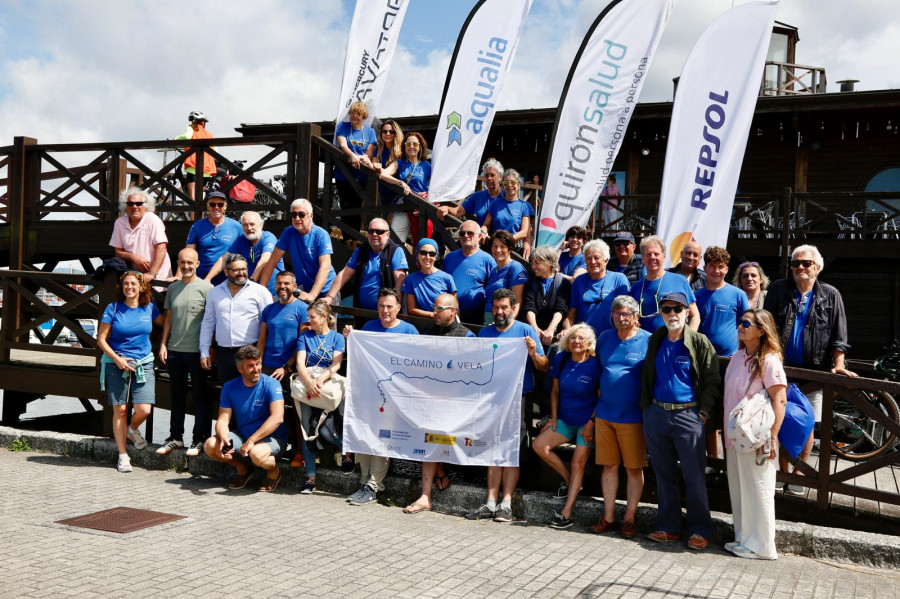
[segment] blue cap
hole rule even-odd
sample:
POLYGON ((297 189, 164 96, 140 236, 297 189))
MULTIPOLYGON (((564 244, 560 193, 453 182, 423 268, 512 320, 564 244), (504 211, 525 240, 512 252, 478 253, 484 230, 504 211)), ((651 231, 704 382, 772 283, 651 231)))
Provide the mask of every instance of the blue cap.
POLYGON ((660 299, 660 304, 667 301, 676 302, 688 308, 689 303, 684 293, 678 292, 670 292, 663 295, 660 299))
POLYGON ((614 237, 613 241, 627 241, 631 243, 635 243, 635 239, 632 233, 628 232, 619 232, 614 237))
POLYGON ((219 191, 213 191, 207 194, 207 201, 214 198, 220 198, 227 201, 227 197, 223 192, 219 191))

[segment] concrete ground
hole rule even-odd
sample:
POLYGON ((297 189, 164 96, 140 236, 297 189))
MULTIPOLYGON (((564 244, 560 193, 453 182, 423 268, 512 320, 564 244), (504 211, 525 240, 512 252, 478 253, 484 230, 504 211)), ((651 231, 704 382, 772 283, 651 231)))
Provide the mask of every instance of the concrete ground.
POLYGON ((301 497, 294 484, 271 494, 226 490, 222 479, 172 471, 137 468, 131 474, 120 474, 108 463, 39 453, 0 451, 0 597, 195 597, 223 594, 228 596, 405 597, 676 597, 900 598, 900 572, 834 563, 783 554, 776 562, 739 560, 718 546, 702 553, 689 552, 681 546, 661 546, 645 540, 625 540, 615 536, 594 536, 579 528, 562 531, 521 523, 471 522, 455 516, 432 513, 406 515, 398 508, 380 504, 353 508, 341 496, 321 493, 301 497), (54 524, 57 520, 120 506, 184 515, 187 519, 124 535, 88 531, 54 524))

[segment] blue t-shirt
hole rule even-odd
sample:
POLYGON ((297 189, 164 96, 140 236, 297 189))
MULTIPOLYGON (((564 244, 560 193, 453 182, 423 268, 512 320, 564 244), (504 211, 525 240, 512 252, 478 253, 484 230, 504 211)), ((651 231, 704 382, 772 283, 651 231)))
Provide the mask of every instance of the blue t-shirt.
MULTIPOLYGON (((377 309, 377 295, 382 287, 380 268, 380 259, 381 253, 376 254, 370 251, 369 258, 362 271, 355 273, 357 277, 362 276, 362 281, 360 288, 360 296, 357 300, 357 304, 361 308, 373 310, 377 309)), ((409 268, 404 251, 401 247, 397 247, 391 261, 391 270, 405 270, 409 268)), ((354 251, 347 263, 353 269, 357 264, 358 260, 359 246, 354 251)), ((388 285, 392 288, 394 284, 392 280, 388 285)))
POLYGON ((576 309, 576 323, 585 323, 591 326, 597 335, 606 330, 612 328, 610 317, 613 302, 617 296, 629 294, 629 283, 626 275, 616 272, 606 271, 604 277, 598 280, 593 280, 588 273, 584 273, 575 278, 572 284, 570 306, 576 309))
POLYGON ((566 251, 561 253, 558 261, 559 267, 559 272, 568 276, 572 276, 577 269, 581 268, 586 269, 586 263, 583 253, 580 253, 573 257, 566 251))
POLYGON ((485 312, 492 312, 492 296, 495 291, 502 288, 511 289, 517 285, 524 285, 528 279, 528 274, 525 267, 515 260, 509 262, 506 266, 493 270, 489 276, 488 283, 485 289, 485 312))
POLYGON ((635 282, 631 287, 630 295, 640 304, 640 313, 645 316, 640 317, 640 326, 651 333, 666 324, 659 310, 659 302, 661 297, 667 293, 678 292, 685 294, 689 304, 695 303, 696 299, 688 281, 685 277, 671 273, 665 273, 662 277, 653 281, 648 281, 645 277, 635 282))
POLYGON ((295 300, 287 304, 277 302, 267 305, 262 311, 260 321, 266 323, 266 342, 263 363, 264 367, 279 368, 289 361, 296 349, 300 324, 308 320, 307 306, 303 301, 295 300))
MULTIPOLYGON (((291 226, 285 228, 275 245, 275 247, 289 253, 292 267, 299 287, 308 292, 313 287, 319 268, 319 258, 323 255, 333 255, 333 250, 330 235, 322 228, 314 224, 309 233, 304 235, 291 226)), ((332 266, 319 296, 323 296, 328 292, 336 275, 332 266)))
MULTIPOLYGON (((280 382, 267 375, 262 375, 257 384, 252 387, 247 387, 240 376, 223 384, 219 404, 220 408, 233 410, 232 414, 237 426, 237 433, 245 441, 258 430, 271 414, 269 405, 275 402, 284 400, 280 382)), ((288 436, 286 427, 283 422, 271 436, 286 440, 288 436)))
POLYGON ((575 362, 570 355, 563 366, 563 358, 568 352, 559 352, 554 358, 550 366, 549 375, 559 381, 559 401, 557 417, 569 425, 577 427, 583 427, 594 414, 597 404, 602 372, 600 363, 595 356, 589 356, 587 360, 581 363, 575 362))
POLYGON ((456 293, 457 289, 454 279, 448 274, 439 270, 431 274, 425 274, 420 271, 410 274, 405 280, 402 287, 403 292, 414 296, 417 308, 423 310, 430 311, 434 305, 436 299, 439 295, 456 293))
POLYGON ((462 312, 482 308, 485 302, 485 289, 492 273, 496 268, 496 262, 490 254, 481 250, 468 257, 464 256, 461 249, 450 253, 445 257, 442 269, 453 277, 458 293, 458 299, 462 312))
MULTIPOLYGON (((211 268, 220 257, 227 252, 231 245, 243 236, 242 226, 235 220, 226 217, 221 225, 215 226, 206 218, 194 222, 190 228, 186 243, 195 244, 199 259, 199 266, 197 270, 197 276, 204 279, 211 268)), ((215 286, 225 280, 226 276, 223 272, 213 278, 212 282, 215 286)))
POLYGON ((659 347, 655 359, 656 376, 654 386, 654 399, 666 403, 686 403, 696 401, 696 395, 693 385, 691 370, 690 357, 683 338, 673 342, 664 337, 659 347))
POLYGON ((312 330, 308 330, 303 332, 297 340, 296 351, 306 351, 306 366, 328 368, 333 362, 335 353, 345 354, 345 340, 342 334, 330 330, 324 335, 319 335, 312 330))
POLYGON ((379 319, 375 319, 363 324, 362 331, 375 332, 418 335, 419 333, 415 326, 405 321, 399 321, 399 324, 389 329, 384 328, 379 319))
POLYGON ((696 300, 701 319, 699 331, 708 337, 719 356, 728 357, 734 354, 738 348, 738 337, 737 326, 742 316, 749 308, 749 301, 744 291, 730 284, 726 284, 723 288, 711 291, 704 286, 695 292, 696 300))
POLYGON ((462 205, 465 210, 466 214, 471 214, 475 216, 475 219, 479 226, 483 225, 488 213, 488 210, 492 201, 505 198, 505 192, 501 190, 498 196, 492 198, 488 189, 483 189, 470 195, 463 201, 462 205))
MULTIPOLYGON (((241 255, 246 259, 248 266, 248 277, 253 275, 262 254, 267 252, 272 253, 276 246, 277 239, 274 234, 268 231, 264 231, 256 244, 252 244, 243 234, 226 250, 231 253, 237 253, 241 255)), ((268 289, 275 296, 275 280, 278 273, 284 271, 284 264, 281 258, 277 263, 268 284, 268 289)))
MULTIPOLYGON (((503 332, 499 332, 495 324, 486 326, 479 331, 478 338, 523 338, 527 336, 532 338, 536 344, 536 354, 543 356, 544 352, 539 338, 534 328, 526 324, 519 321, 513 321, 510 327, 503 332)), ((530 392, 534 387, 534 378, 533 374, 534 370, 532 358, 529 355, 526 359, 526 367, 523 380, 523 394, 530 392)))
MULTIPOLYGON (((378 191, 382 204, 392 204, 399 201, 398 194, 385 183, 379 180, 378 187, 378 191)), ((391 149, 386 147, 379 150, 376 149, 376 157, 378 162, 384 167, 388 166, 388 164, 391 154, 391 149)))
POLYGON ((603 367, 600 387, 601 393, 596 413, 597 417, 615 423, 642 423, 643 414, 639 404, 641 392, 641 381, 643 367, 651 334, 640 328, 635 336, 623 341, 618 336, 618 332, 614 330, 606 331, 599 335, 597 342, 597 355, 603 367))
POLYGON ((505 230, 512 234, 518 233, 522 228, 522 221, 523 217, 535 217, 535 212, 531 205, 527 202, 523 200, 518 200, 508 201, 504 198, 497 198, 491 202, 488 211, 492 217, 491 231, 505 230))
MULTIPOLYGON (((363 123, 362 129, 358 130, 352 128, 352 124, 348 121, 338 123, 335 132, 335 140, 339 137, 345 137, 347 141, 347 145, 354 154, 362 156, 367 154, 367 148, 371 145, 377 146, 377 135, 373 128, 363 123)), ((339 168, 335 167, 333 175, 335 180, 345 180, 346 178, 343 173, 339 168)), ((366 181, 367 177, 360 170, 355 178, 359 181, 366 181)))
POLYGON ((794 325, 789 338, 785 352, 785 365, 803 367, 805 363, 804 332, 810 313, 809 309, 812 303, 814 289, 806 294, 801 294, 799 290, 795 290, 795 297, 798 302, 798 311, 795 318, 794 325))
POLYGON ((115 302, 107 305, 101 318, 101 323, 107 323, 111 325, 107 341, 115 353, 130 359, 139 360, 153 352, 149 336, 152 331, 153 321, 159 315, 159 311, 152 302, 146 306, 139 306, 131 309, 124 302, 115 302))
POLYGON ((398 164, 396 178, 407 183, 413 193, 417 193, 427 192, 430 185, 432 170, 432 166, 429 162, 425 161, 415 164, 402 158, 397 160, 398 164))

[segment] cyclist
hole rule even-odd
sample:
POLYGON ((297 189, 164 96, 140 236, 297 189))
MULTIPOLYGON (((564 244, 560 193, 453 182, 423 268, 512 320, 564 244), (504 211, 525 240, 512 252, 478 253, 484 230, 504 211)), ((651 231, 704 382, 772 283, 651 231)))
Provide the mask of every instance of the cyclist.
MULTIPOLYGON (((208 120, 204 112, 196 111, 192 111, 188 116, 189 124, 184 133, 176 137, 175 140, 211 139, 215 136, 205 128, 208 120)), ((196 154, 191 154, 184 162, 184 168, 186 173, 187 183, 187 192, 193 199, 194 195, 194 182, 196 178, 196 154)), ((203 177, 213 177, 216 173, 216 163, 211 155, 204 153, 203 164, 203 177)), ((184 148, 187 151, 191 148, 184 148)))

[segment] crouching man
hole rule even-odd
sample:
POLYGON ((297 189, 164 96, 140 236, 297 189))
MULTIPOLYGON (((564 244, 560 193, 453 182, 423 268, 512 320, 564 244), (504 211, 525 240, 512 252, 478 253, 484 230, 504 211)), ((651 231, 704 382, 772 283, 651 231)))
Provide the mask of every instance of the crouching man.
POLYGON ((269 376, 263 375, 260 352, 254 345, 245 345, 235 352, 234 358, 240 377, 226 382, 222 388, 219 413, 215 426, 215 435, 205 441, 204 451, 213 460, 233 466, 237 472, 229 485, 229 489, 243 489, 253 476, 253 466, 258 466, 266 471, 266 476, 258 491, 274 492, 282 477, 276 461, 287 445, 287 432, 283 423, 284 411, 284 402, 281 384, 269 376), (236 431, 228 429, 233 416, 236 431))

